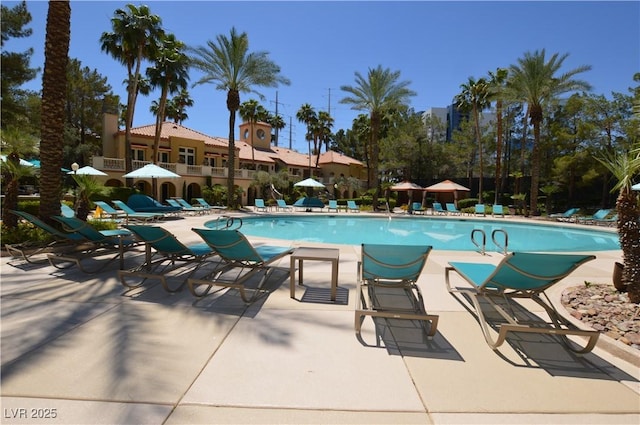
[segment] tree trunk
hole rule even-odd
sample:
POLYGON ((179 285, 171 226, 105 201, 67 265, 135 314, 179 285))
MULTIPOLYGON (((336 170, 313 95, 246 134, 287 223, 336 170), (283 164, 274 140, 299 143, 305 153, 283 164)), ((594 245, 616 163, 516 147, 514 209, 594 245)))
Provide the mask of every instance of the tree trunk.
POLYGON ((227 107, 229 111, 229 135, 228 156, 227 169, 228 167, 227 190, 227 206, 231 209, 236 209, 238 204, 236 199, 235 192, 235 122, 236 112, 239 108, 240 100, 239 92, 236 90, 229 90, 227 98, 227 107))

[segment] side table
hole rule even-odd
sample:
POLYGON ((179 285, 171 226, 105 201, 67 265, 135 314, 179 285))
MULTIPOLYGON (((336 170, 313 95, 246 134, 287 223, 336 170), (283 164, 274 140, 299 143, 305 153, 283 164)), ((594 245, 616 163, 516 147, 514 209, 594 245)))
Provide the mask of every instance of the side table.
POLYGON ((335 301, 336 299, 338 275, 339 255, 339 249, 324 248, 298 247, 290 256, 290 297, 295 299, 295 281, 296 261, 298 261, 299 281, 299 285, 303 285, 303 260, 322 261, 329 261, 332 263, 331 286, 331 301, 335 301))

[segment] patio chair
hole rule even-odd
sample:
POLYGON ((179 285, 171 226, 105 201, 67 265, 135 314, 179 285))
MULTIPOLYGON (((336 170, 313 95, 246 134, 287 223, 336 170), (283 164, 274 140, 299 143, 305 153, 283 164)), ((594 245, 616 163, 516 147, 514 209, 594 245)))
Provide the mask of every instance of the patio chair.
POLYGON ((432 206, 432 210, 434 214, 442 215, 446 215, 447 213, 447 211, 443 209, 442 205, 438 202, 434 202, 432 206))
POLYGON ((209 295, 214 287, 237 289, 244 303, 253 303, 260 295, 268 293, 262 288, 274 269, 269 265, 293 252, 293 248, 289 247, 266 245, 253 246, 239 230, 219 230, 192 228, 222 259, 224 263, 208 275, 198 278, 191 278, 187 280, 190 292, 197 298, 201 299, 209 295), (262 272, 262 277, 253 292, 253 296, 247 296, 247 290, 253 290, 246 287, 245 283, 254 276, 262 272))
POLYGON ((127 205, 136 212, 147 212, 167 214, 177 214, 181 211, 180 207, 164 205, 149 196, 141 194, 132 194, 127 201, 127 205))
POLYGON ((185 206, 180 203, 175 199, 166 199, 166 201, 169 205, 170 206, 174 207, 179 208, 182 213, 191 214, 200 214, 203 210, 200 208, 189 206, 190 205, 185 206))
POLYGON ((454 203, 447 203, 445 204, 447 213, 453 215, 461 215, 461 211, 457 209, 457 208, 454 203))
POLYGON ((492 217, 500 216, 504 218, 505 217, 503 205, 498 204, 494 204, 492 207, 492 217))
POLYGON ((328 212, 330 212, 335 211, 336 213, 339 212, 339 208, 337 200, 330 200, 329 199, 327 208, 328 212))
POLYGON ((544 292, 548 288, 565 278, 578 267, 588 261, 595 259, 593 255, 530 253, 519 252, 506 255, 499 264, 450 262, 445 269, 445 283, 450 294, 458 293, 468 296, 472 303, 486 341, 491 348, 495 350, 505 341, 508 332, 536 333, 550 335, 558 335, 571 351, 581 354, 591 351, 597 342, 599 332, 578 329, 559 314, 544 292), (523 308, 520 304, 514 303, 513 299, 531 299, 543 308, 551 321, 546 321, 530 313, 517 315, 517 307, 523 308), (455 272, 467 281, 472 287, 451 287, 450 272, 455 272), (584 348, 575 348, 567 339, 567 335, 587 337, 587 342, 584 348), (494 310, 503 318, 499 322, 490 318, 494 310), (496 331, 497 338, 493 339, 496 331))
POLYGON ((194 198, 199 204, 205 208, 206 208, 211 211, 215 211, 219 212, 224 210, 228 208, 224 206, 211 205, 203 198, 194 198))
POLYGON ((597 225, 612 226, 616 225, 618 220, 618 215, 617 213, 612 216, 599 219, 595 219, 593 220, 593 224, 597 225))
POLYGON ((254 203, 254 207, 255 211, 258 211, 267 212, 267 208, 265 204, 263 199, 257 198, 259 199, 255 199, 254 203))
POLYGON ((583 224, 595 224, 596 219, 597 220, 601 220, 605 218, 611 213, 611 209, 601 209, 597 211, 592 215, 588 216, 577 216, 576 219, 578 223, 583 224))
POLYGON ((432 247, 421 245, 392 245, 362 244, 361 259, 358 264, 358 273, 357 296, 355 314, 355 330, 357 338, 362 342, 361 329, 365 316, 417 321, 421 326, 427 339, 431 339, 435 335, 439 316, 428 314, 425 309, 422 294, 417 284, 417 280, 423 270, 432 247))
POLYGON ((137 246, 138 244, 131 233, 127 229, 105 230, 98 230, 86 222, 74 217, 54 216, 52 218, 62 224, 64 228, 71 232, 77 233, 83 236, 86 240, 92 244, 89 249, 74 253, 48 254, 48 258, 51 265, 59 269, 64 269, 76 264, 81 271, 87 273, 94 273, 103 269, 115 259, 119 259, 121 270, 124 266, 124 252, 137 246), (89 270, 83 266, 82 260, 88 258, 94 258, 115 251, 116 255, 103 262, 97 269, 89 270))
POLYGON ((485 205, 483 204, 476 204, 474 210, 476 216, 481 216, 485 217, 486 216, 485 205))
POLYGON ((293 206, 289 205, 287 205, 285 201, 282 199, 277 199, 276 201, 277 205, 277 209, 278 211, 282 210, 287 211, 293 211, 293 206))
POLYGON ((571 208, 562 213, 557 213, 551 214, 550 213, 549 218, 555 219, 558 221, 571 221, 576 214, 580 211, 580 208, 571 208))
POLYGON ((133 209, 123 202, 119 200, 112 200, 113 204, 121 210, 126 213, 128 217, 135 217, 136 219, 146 221, 147 218, 149 222, 150 221, 156 221, 161 219, 165 217, 165 213, 155 212, 138 212, 133 209))
POLYGON ((139 241, 145 243, 145 262, 140 266, 130 270, 119 270, 118 275, 123 286, 131 289, 139 287, 145 283, 147 279, 158 279, 166 291, 173 293, 181 290, 189 277, 199 268, 203 261, 216 253, 205 243, 183 244, 171 233, 161 227, 152 225, 127 225, 124 227, 133 233, 139 241), (175 270, 186 265, 195 265, 177 288, 171 288, 167 279, 168 275, 175 270), (126 279, 132 277, 143 278, 137 283, 129 283, 126 279), (152 248, 155 252, 151 252, 152 248))
POLYGON ((413 214, 417 214, 424 215, 425 211, 425 209, 420 202, 413 202, 412 205, 412 212, 413 214))
POLYGON ((360 211, 360 210, 357 204, 352 200, 347 200, 347 211, 350 212, 355 212, 359 213, 360 211))
POLYGON ((75 217, 76 214, 75 213, 74 209, 70 207, 66 204, 61 202, 61 215, 65 217, 75 217))
POLYGON ((102 214, 112 220, 118 220, 124 218, 128 215, 123 211, 119 211, 117 210, 107 203, 103 201, 93 201, 94 204, 101 209, 101 213, 99 217, 94 214, 94 218, 102 218, 102 214))
POLYGON ((194 208, 201 214, 207 213, 210 209, 211 208, 206 208, 202 205, 192 205, 182 198, 178 197, 174 197, 176 198, 173 198, 179 205, 188 210, 194 208))
POLYGON ((86 238, 77 232, 67 232, 61 231, 39 219, 39 218, 23 211, 10 210, 11 213, 44 231, 54 239, 52 241, 43 243, 27 241, 17 244, 5 244, 5 248, 10 255, 15 258, 21 258, 28 263, 35 264, 48 261, 47 257, 36 259, 38 255, 57 252, 67 250, 72 250, 77 249, 78 245, 86 241, 86 238))

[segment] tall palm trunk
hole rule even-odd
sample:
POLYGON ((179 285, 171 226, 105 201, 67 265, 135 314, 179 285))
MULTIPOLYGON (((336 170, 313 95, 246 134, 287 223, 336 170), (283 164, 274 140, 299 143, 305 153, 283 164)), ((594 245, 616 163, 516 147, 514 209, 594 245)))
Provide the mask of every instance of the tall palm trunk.
POLYGON ((495 187, 494 204, 499 204, 499 198, 501 195, 502 183, 501 168, 502 152, 503 138, 502 101, 498 100, 496 103, 497 123, 497 130, 496 153, 495 187))
POLYGON ((530 210, 532 214, 536 214, 538 209, 537 207, 540 169, 540 130, 542 119, 543 119, 541 106, 535 104, 531 109, 531 121, 533 125, 534 135, 534 141, 532 149, 531 169, 530 210))
POLYGON ((240 101, 239 91, 231 89, 228 91, 227 102, 227 107, 229 111, 229 132, 228 159, 227 166, 228 170, 227 187, 227 207, 234 209, 237 207, 237 202, 235 194, 235 183, 234 179, 235 175, 235 127, 236 111, 239 109, 240 101))
POLYGON ((479 114, 478 110, 477 103, 474 102, 473 106, 473 110, 475 122, 475 131, 477 140, 479 156, 479 180, 478 199, 480 203, 483 203, 483 151, 482 140, 480 131, 479 114))
POLYGON ((50 1, 47 19, 45 49, 45 63, 43 77, 42 104, 42 121, 40 151, 41 159, 40 179, 41 185, 40 210, 40 218, 47 222, 52 222, 51 217, 60 213, 60 202, 62 190, 62 179, 60 170, 62 166, 63 156, 65 109, 67 81, 66 75, 70 37, 70 22, 71 10, 69 1, 50 1))
POLYGON ((369 183, 375 185, 375 191, 372 204, 373 211, 377 211, 378 199, 380 195, 380 186, 378 177, 379 157, 379 147, 378 140, 381 122, 381 115, 376 111, 372 111, 370 116, 371 124, 371 162, 371 166, 369 169, 369 183))
POLYGON ((630 302, 635 303, 640 303, 640 269, 636 266, 640 265, 640 231, 640 214, 637 196, 634 191, 629 191, 621 190, 617 200, 616 206, 618 214, 618 220, 617 225, 624 262, 625 266, 622 275, 622 283, 626 284, 630 302))

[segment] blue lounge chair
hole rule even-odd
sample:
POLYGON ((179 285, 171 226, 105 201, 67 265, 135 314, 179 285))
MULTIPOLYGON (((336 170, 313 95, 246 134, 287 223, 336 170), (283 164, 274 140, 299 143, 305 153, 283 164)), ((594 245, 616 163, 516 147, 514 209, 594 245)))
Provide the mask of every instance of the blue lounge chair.
POLYGON ((599 225, 610 226, 616 225, 618 220, 618 215, 617 213, 612 216, 599 219, 595 219, 593 220, 593 224, 599 225))
POLYGON ((83 236, 91 245, 90 249, 75 253, 75 256, 69 253, 53 254, 48 254, 48 258, 51 265, 57 268, 62 269, 66 268, 73 264, 77 265, 79 269, 86 273, 94 273, 101 270, 116 259, 120 259, 120 269, 124 268, 124 252, 137 246, 138 244, 131 233, 127 229, 105 230, 99 231, 88 223, 79 219, 74 217, 54 216, 53 219, 61 223, 68 231, 77 233, 83 236), (94 258, 116 250, 116 255, 101 264, 97 269, 89 270, 83 266, 82 260, 88 258, 94 258))
POLYGON ((420 202, 413 202, 412 205, 412 213, 415 214, 420 214, 424 215, 425 211, 425 210, 420 202))
POLYGON ((600 209, 590 216, 577 216, 577 222, 581 224, 595 224, 596 219, 597 220, 601 220, 605 218, 611 213, 611 209, 600 209))
POLYGON ((267 212, 267 207, 264 202, 264 199, 263 199, 257 198, 259 199, 255 199, 254 204, 254 210, 258 212, 262 211, 263 212, 267 212))
POLYGON ((278 199, 276 200, 277 206, 277 210, 280 211, 280 210, 287 211, 293 211, 293 207, 289 205, 287 205, 285 201, 282 199, 278 199))
POLYGON ((117 220, 128 217, 124 211, 119 211, 117 210, 107 203, 103 201, 93 201, 94 204, 102 210, 100 217, 97 217, 94 213, 94 218, 102 218, 102 214, 106 216, 112 220, 117 220))
POLYGON ((131 195, 127 201, 127 205, 136 212, 148 212, 168 214, 176 214, 182 211, 180 207, 164 205, 152 198, 146 195, 139 194, 131 195))
POLYGON ((202 209, 189 206, 184 206, 180 204, 177 200, 173 199, 166 199, 166 202, 172 207, 180 208, 180 212, 194 215, 195 214, 200 214, 202 211, 202 209))
POLYGON ((125 203, 119 200, 112 200, 113 204, 121 210, 126 213, 128 217, 135 217, 140 219, 144 221, 147 219, 150 221, 156 221, 161 219, 165 217, 165 213, 153 212, 138 212, 134 210, 125 203))
POLYGON ((476 204, 475 207, 474 211, 476 216, 481 216, 485 217, 486 216, 485 205, 483 204, 476 204))
POLYGON ((550 213, 549 218, 555 219, 559 221, 571 221, 573 218, 580 210, 579 208, 571 208, 569 209, 563 213, 557 213, 551 214, 550 213))
POLYGON ((65 203, 61 203, 61 215, 65 217, 75 217, 75 213, 74 209, 70 207, 66 204, 65 203))
POLYGON ((347 200, 347 211, 350 212, 360 212, 360 210, 357 204, 352 200, 347 200))
POLYGON ((21 257, 24 261, 34 264, 48 261, 47 257, 39 258, 39 255, 67 251, 74 251, 80 243, 86 242, 86 238, 77 232, 67 232, 61 231, 39 219, 39 218, 28 213, 21 211, 10 210, 11 213, 46 232, 53 240, 52 241, 43 243, 26 241, 18 244, 5 244, 5 248, 10 255, 15 258, 21 257))
POLYGON ((443 209, 442 205, 438 202, 434 202, 432 206, 432 210, 433 214, 444 215, 448 214, 447 213, 447 211, 443 209))
POLYGON ((425 309, 422 294, 417 284, 417 280, 425 265, 432 246, 362 244, 361 259, 358 264, 358 279, 356 307, 355 312, 355 329, 357 338, 364 343, 361 334, 361 329, 365 316, 378 317, 390 319, 403 319, 416 321, 421 325, 426 337, 430 339, 435 335, 439 316, 428 314, 425 309))
POLYGON ((446 203, 446 210, 448 214, 455 215, 461 215, 461 211, 459 211, 456 207, 454 203, 446 203))
POLYGON ((189 211, 195 208, 200 214, 204 214, 210 210, 210 208, 206 208, 202 205, 192 205, 190 204, 185 200, 183 198, 175 197, 176 198, 171 198, 173 199, 181 206, 185 209, 189 211))
POLYGON ((525 253, 519 252, 506 255, 498 265, 482 263, 469 263, 451 262, 445 269, 445 280, 449 293, 459 293, 469 296, 463 298, 471 300, 486 341, 493 350, 497 349, 506 339, 508 332, 525 332, 560 336, 569 349, 577 353, 586 353, 592 350, 596 343, 599 335, 599 331, 587 331, 578 329, 560 315, 544 293, 545 290, 563 279, 585 262, 595 259, 593 255, 525 253), (516 317, 516 311, 523 308, 511 300, 520 298, 533 300, 545 310, 551 320, 547 322, 530 314, 531 320, 524 321, 522 312, 516 317), (567 339, 567 335, 587 336, 588 340, 584 348, 575 348, 567 339), (455 272, 465 280, 472 287, 451 287, 450 272, 455 272), (492 306, 490 313, 497 312, 503 320, 489 322, 488 306, 492 306), (492 329, 498 332, 497 339, 494 339, 492 329))
POLYGON ((328 212, 330 212, 335 211, 336 213, 339 212, 339 208, 337 200, 330 200, 329 199, 327 208, 328 212))
POLYGON ((325 205, 320 199, 313 197, 304 197, 297 200, 293 205, 294 208, 300 208, 310 212, 314 208, 324 209, 325 205))
POLYGON ((206 276, 198 278, 189 278, 187 282, 191 293, 199 299, 206 297, 214 287, 233 288, 238 290, 242 299, 246 304, 254 301, 262 294, 268 293, 263 290, 263 286, 273 270, 269 265, 294 251, 291 247, 274 246, 268 245, 253 246, 239 230, 219 230, 194 228, 193 230, 221 257, 224 263, 211 273, 206 276), (247 288, 244 283, 258 273, 263 274, 252 296, 248 297, 246 293, 247 288), (226 275, 232 274, 231 279, 226 275), (203 291, 201 286, 206 287, 203 291))
POLYGON ((160 280, 164 289, 171 293, 180 291, 186 282, 186 279, 192 276, 205 259, 216 254, 206 243, 183 244, 172 234, 161 227, 150 225, 126 225, 125 228, 132 232, 138 240, 144 243, 146 248, 145 262, 140 266, 130 270, 119 270, 118 274, 122 285, 130 289, 139 287, 144 284, 147 279, 156 279, 160 280), (170 286, 167 278, 174 270, 187 265, 195 265, 186 276, 178 287, 174 289, 170 286), (142 278, 136 283, 130 283, 127 279, 133 277, 142 278))
POLYGON ((207 209, 211 211, 215 211, 219 212, 224 210, 228 208, 224 206, 221 206, 211 205, 203 198, 194 198, 200 205, 207 209))
POLYGON ((503 219, 505 215, 504 212, 503 205, 498 204, 494 204, 492 207, 492 215, 493 217, 498 216, 498 215, 503 217, 503 219))

